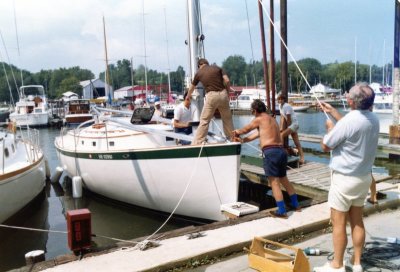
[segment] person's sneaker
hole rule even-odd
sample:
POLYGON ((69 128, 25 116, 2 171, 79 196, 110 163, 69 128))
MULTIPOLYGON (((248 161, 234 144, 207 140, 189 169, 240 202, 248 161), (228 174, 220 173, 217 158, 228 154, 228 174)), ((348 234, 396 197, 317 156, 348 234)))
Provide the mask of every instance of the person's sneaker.
POLYGON ((329 262, 326 263, 326 264, 320 267, 316 267, 312 270, 315 272, 346 272, 345 267, 345 266, 340 267, 342 268, 335 268, 331 267, 329 262))
POLYGON ((344 263, 345 266, 350 268, 352 270, 350 271, 357 272, 363 272, 363 269, 361 264, 355 265, 352 264, 350 259, 346 259, 344 263))

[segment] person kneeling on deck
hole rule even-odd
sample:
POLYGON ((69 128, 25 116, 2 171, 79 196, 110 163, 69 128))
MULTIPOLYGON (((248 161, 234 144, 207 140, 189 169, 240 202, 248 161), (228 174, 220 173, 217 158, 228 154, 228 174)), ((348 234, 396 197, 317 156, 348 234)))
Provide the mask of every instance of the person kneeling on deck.
POLYGON ((251 105, 251 113, 256 116, 251 122, 251 123, 240 129, 235 130, 232 132, 234 141, 248 142, 259 138, 263 153, 263 164, 266 175, 271 184, 272 191, 278 207, 278 211, 272 211, 270 215, 283 218, 287 218, 287 214, 282 192, 280 186, 281 183, 286 190, 290 197, 292 206, 296 211, 301 211, 294 188, 286 176, 287 158, 287 154, 283 147, 278 125, 274 118, 267 114, 265 104, 260 100, 256 98, 251 105), (258 129, 248 136, 242 138, 238 137, 242 134, 246 134, 255 129, 258 129))
MULTIPOLYGON (((197 110, 196 107, 192 106, 191 103, 190 99, 187 92, 185 92, 183 102, 176 107, 174 111, 173 126, 176 133, 184 134, 188 135, 192 134, 193 130, 192 127, 191 122, 197 120, 193 120, 194 117, 197 110)), ((179 140, 179 143, 183 145, 189 145, 192 144, 188 141, 183 140, 179 140)))

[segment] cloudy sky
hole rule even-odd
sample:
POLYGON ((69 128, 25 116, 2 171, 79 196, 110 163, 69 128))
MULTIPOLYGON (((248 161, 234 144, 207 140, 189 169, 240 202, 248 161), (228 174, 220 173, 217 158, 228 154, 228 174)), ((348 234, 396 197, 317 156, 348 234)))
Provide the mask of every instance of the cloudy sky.
MULTIPOLYGON (((53 69, 76 66, 91 70, 97 76, 105 67, 103 28, 102 19, 104 14, 106 24, 107 45, 109 62, 125 59, 133 59, 134 67, 144 63, 145 47, 148 67, 159 71, 176 70, 179 64, 187 70, 187 50, 184 42, 186 38, 186 0, 180 0, 0 0, 0 29, 2 36, 0 47, 2 60, 36 73, 42 69, 53 69), (167 55, 167 47, 169 52, 169 59, 167 55)), ((359 62, 367 64, 376 64, 381 66, 393 59, 394 16, 395 0, 288 0, 288 45, 295 59, 310 57, 318 59, 324 64, 336 61, 354 61, 356 55, 359 62)), ((205 44, 206 57, 212 62, 220 64, 230 55, 243 55, 248 63, 253 57, 257 60, 261 60, 260 37, 257 4, 257 0, 201 0, 203 30, 206 37, 205 44), (247 20, 246 3, 248 8, 249 21, 247 20)), ((279 26, 279 1, 275 1, 275 19, 279 26)), ((265 9, 269 10, 269 1, 265 0, 265 9)), ((279 47, 276 47, 276 55, 279 60, 279 47)))

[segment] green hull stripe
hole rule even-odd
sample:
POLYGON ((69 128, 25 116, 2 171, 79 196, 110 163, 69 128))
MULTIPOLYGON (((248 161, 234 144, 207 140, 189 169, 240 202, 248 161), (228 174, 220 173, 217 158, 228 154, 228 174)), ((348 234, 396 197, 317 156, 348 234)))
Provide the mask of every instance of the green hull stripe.
MULTIPOLYGON (((77 153, 66 151, 56 147, 58 151, 62 154, 66 156, 87 159, 114 160, 137 160, 160 159, 165 159, 169 158, 171 159, 194 158, 198 157, 200 152, 201 147, 195 147, 172 149, 160 149, 140 151, 136 151, 122 152, 114 151, 99 153, 82 153, 84 152, 77 153)), ((221 146, 204 146, 202 152, 201 157, 210 157, 223 156, 240 155, 241 149, 241 145, 223 145, 221 146)))

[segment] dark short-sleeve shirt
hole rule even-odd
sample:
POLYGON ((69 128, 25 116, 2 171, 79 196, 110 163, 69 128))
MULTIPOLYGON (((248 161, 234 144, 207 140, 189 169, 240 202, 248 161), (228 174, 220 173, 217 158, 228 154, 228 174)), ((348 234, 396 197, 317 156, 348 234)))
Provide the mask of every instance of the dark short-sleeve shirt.
POLYGON ((192 84, 196 86, 200 81, 202 83, 204 87, 206 92, 215 91, 221 91, 225 89, 224 83, 223 80, 223 75, 225 75, 226 74, 223 69, 215 65, 209 66, 211 65, 208 65, 203 67, 203 68, 198 70, 192 82, 192 84))

